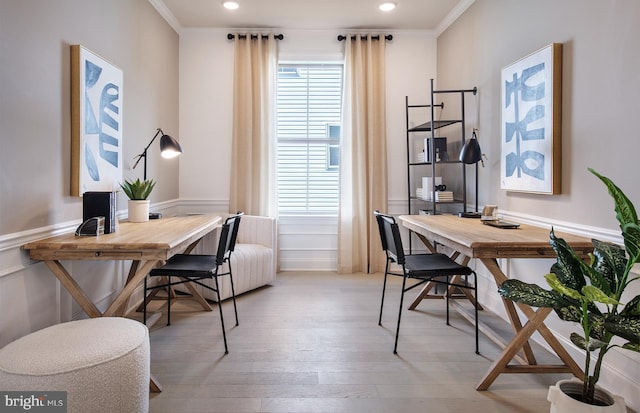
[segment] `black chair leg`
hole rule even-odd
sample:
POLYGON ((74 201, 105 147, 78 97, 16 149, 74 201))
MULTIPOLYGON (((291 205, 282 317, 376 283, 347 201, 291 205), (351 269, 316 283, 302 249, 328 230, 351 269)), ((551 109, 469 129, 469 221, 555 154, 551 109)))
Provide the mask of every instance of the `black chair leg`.
POLYGON ((404 275, 402 285, 400 302, 399 309, 397 325, 396 330, 395 340, 393 354, 397 354, 398 339, 399 335, 399 331, 401 319, 403 305, 404 293, 405 293, 406 281, 407 277, 405 276, 404 275))
POLYGON ((382 325, 381 323, 383 308, 384 301, 386 288, 387 276, 389 264, 387 259, 387 265, 386 263, 384 278, 382 294, 380 307, 379 320, 378 325, 382 325))
POLYGON ((147 312, 147 276, 145 276, 144 281, 143 300, 143 324, 145 324, 146 326, 147 312))
POLYGON ((219 288, 218 277, 214 275, 213 279, 214 278, 216 286, 216 291, 218 303, 219 312, 220 316, 224 344, 225 350, 225 354, 228 354, 228 349, 225 329, 224 322, 224 320, 222 308, 222 302, 220 298, 219 288))
POLYGON ((480 354, 479 351, 479 336, 478 313, 478 308, 477 285, 477 276, 475 272, 473 273, 474 281, 474 293, 475 301, 474 305, 475 321, 475 336, 476 354, 480 354))
POLYGON ((167 305, 168 303, 167 310, 167 326, 171 325, 170 321, 171 305, 171 285, 170 287, 171 281, 171 276, 168 276, 168 280, 167 293, 167 305))
POLYGON ((449 306, 450 290, 450 279, 448 275, 447 277, 447 283, 445 286, 446 289, 445 294, 446 315, 446 325, 449 326, 450 324, 450 310, 449 306))
POLYGON ((230 262, 228 263, 229 267, 229 274, 231 286, 233 304, 234 308, 236 324, 236 326, 239 326, 238 316, 237 309, 235 293, 234 285, 230 262))

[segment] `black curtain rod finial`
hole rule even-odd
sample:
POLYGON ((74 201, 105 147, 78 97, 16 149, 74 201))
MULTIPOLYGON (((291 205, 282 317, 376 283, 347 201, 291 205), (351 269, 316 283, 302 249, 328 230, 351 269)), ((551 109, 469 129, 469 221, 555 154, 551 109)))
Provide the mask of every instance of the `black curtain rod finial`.
MULTIPOLYGON (((337 38, 338 41, 342 41, 347 39, 347 36, 343 35, 338 35, 337 38)), ((393 40, 393 35, 388 34, 390 35, 385 35, 384 38, 385 40, 389 41, 393 40)), ((377 35, 374 35, 370 37, 375 40, 379 40, 381 36, 377 35)), ((356 35, 350 35, 349 39, 350 38, 354 40, 356 35)), ((365 35, 361 36, 362 41, 363 40, 367 39, 365 35)))

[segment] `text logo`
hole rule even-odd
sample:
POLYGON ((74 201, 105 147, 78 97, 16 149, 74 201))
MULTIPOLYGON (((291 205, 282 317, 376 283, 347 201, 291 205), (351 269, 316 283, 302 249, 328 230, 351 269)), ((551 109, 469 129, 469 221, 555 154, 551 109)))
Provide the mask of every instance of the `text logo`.
POLYGON ((67 413, 67 392, 63 391, 0 391, 0 413, 32 412, 37 413, 67 413))

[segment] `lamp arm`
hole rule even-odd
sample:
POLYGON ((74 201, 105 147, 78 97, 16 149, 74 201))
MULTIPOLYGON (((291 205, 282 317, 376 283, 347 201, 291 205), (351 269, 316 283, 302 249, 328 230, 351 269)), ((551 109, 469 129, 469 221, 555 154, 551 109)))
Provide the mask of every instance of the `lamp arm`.
POLYGON ((146 160, 146 149, 144 152, 140 154, 135 156, 137 159, 132 168, 133 169, 135 169, 142 158, 145 158, 146 160))
POLYGON ((160 129, 162 128, 158 128, 156 133, 152 139, 146 147, 145 146, 144 153, 146 153, 149 148, 154 141, 157 137, 158 135, 163 134, 163 131, 160 129))
POLYGON ((138 155, 136 155, 137 160, 136 161, 132 168, 134 170, 142 158, 145 158, 146 161, 147 152, 152 143, 153 143, 159 134, 163 134, 161 128, 158 128, 156 133, 153 137, 149 143, 144 149, 142 153, 138 155))
POLYGON ((142 153, 136 156, 137 158, 136 162, 135 163, 132 168, 134 170, 140 161, 140 160, 144 158, 144 180, 146 180, 146 164, 147 152, 152 143, 154 142, 158 135, 163 134, 161 128, 158 128, 156 133, 153 137, 149 143, 144 149, 142 153))

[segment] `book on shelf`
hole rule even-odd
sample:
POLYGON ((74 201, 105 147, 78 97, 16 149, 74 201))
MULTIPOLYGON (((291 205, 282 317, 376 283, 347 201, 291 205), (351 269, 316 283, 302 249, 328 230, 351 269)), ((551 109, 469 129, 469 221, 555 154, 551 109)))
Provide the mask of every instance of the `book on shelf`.
MULTIPOLYGON (((454 202, 454 196, 452 191, 435 191, 435 202, 454 202)), ((434 191, 423 192, 422 199, 428 201, 433 201, 434 191)))

